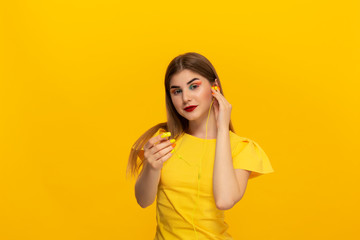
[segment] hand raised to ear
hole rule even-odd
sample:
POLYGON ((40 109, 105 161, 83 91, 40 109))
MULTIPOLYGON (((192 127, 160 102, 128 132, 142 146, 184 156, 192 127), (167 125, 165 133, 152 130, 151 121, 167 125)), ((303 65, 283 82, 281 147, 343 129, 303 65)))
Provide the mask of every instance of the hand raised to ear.
POLYGON ((216 86, 211 88, 212 93, 215 98, 218 101, 214 101, 214 108, 215 116, 218 128, 224 128, 229 131, 229 127, 231 115, 232 106, 225 98, 221 93, 219 87, 216 86))

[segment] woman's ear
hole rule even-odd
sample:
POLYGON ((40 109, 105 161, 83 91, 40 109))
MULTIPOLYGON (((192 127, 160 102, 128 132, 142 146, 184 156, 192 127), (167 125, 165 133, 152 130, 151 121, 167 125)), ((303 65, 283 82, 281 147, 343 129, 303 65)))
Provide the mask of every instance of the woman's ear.
POLYGON ((220 87, 218 82, 217 79, 215 79, 214 86, 218 86, 217 87, 220 92, 220 87))

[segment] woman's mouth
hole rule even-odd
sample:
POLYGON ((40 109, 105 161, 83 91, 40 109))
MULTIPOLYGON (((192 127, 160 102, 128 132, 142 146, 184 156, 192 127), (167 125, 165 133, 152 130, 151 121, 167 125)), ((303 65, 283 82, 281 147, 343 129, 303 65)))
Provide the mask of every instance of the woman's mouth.
POLYGON ((190 112, 194 110, 197 106, 196 105, 192 105, 190 106, 189 106, 183 109, 186 110, 184 111, 190 112))

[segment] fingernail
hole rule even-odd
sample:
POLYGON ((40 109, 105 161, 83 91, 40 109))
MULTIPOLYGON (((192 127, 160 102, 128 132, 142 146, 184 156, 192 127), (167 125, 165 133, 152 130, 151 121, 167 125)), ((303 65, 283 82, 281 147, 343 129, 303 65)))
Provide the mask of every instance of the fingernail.
POLYGON ((174 143, 176 140, 175 139, 171 139, 170 142, 170 143, 174 143))
POLYGON ((172 147, 175 148, 176 144, 175 142, 173 145, 172 143, 172 147))
POLYGON ((216 91, 218 89, 216 85, 215 88, 216 91))
POLYGON ((174 148, 173 150, 169 153, 173 153, 174 152, 174 148))
POLYGON ((168 137, 171 136, 171 132, 166 132, 162 134, 161 137, 162 138, 168 137))
POLYGON ((216 94, 212 92, 212 95, 216 94))

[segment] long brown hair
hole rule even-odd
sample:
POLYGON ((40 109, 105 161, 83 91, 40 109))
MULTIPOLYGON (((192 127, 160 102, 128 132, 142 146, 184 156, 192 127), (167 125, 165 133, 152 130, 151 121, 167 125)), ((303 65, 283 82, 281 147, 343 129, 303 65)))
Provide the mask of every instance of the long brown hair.
MULTIPOLYGON (((149 139, 152 138, 155 133, 162 130, 171 132, 171 136, 177 140, 181 136, 188 131, 189 121, 178 113, 172 102, 170 94, 170 81, 173 75, 185 69, 190 70, 199 74, 206 78, 212 86, 214 84, 216 78, 220 88, 220 92, 224 95, 220 80, 215 69, 208 59, 199 53, 192 52, 188 52, 175 57, 169 64, 166 71, 165 78, 166 106, 167 116, 167 122, 160 123, 152 127, 140 136, 140 138, 134 143, 130 152, 127 169, 127 176, 130 171, 132 176, 138 175, 141 165, 142 167, 144 161, 142 148, 149 139)), ((229 129, 233 132, 235 132, 231 121, 230 119, 229 129)))

